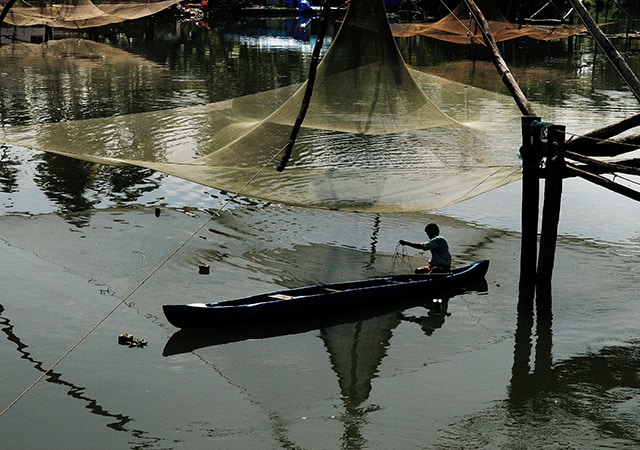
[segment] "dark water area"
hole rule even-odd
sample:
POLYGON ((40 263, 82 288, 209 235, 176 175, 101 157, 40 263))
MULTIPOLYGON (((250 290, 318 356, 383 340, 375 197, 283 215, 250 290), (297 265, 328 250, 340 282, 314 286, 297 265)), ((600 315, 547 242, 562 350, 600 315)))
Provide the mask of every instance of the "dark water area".
MULTIPOLYGON (((466 202, 428 213, 364 214, 295 207, 252 200, 141 168, 104 166, 8 145, 0 146, 0 342, 0 435, 5 448, 444 448, 634 448, 640 445, 640 345, 638 304, 640 215, 637 203, 576 179, 565 183, 553 288, 553 319, 547 322, 517 315, 520 238, 520 183, 515 183, 466 202), (417 251, 400 258, 397 239, 422 240, 425 222, 438 222, 452 249, 455 265, 483 258, 492 260, 485 287, 451 296, 443 314, 417 306, 319 329, 288 330, 286 335, 196 334, 178 332, 162 316, 161 304, 220 300, 280 288, 361 278, 411 270, 425 260, 417 251), (117 345, 121 332, 149 342, 143 349, 117 345), (210 275, 198 274, 200 264, 210 265, 210 275)), ((55 66, 25 59, 29 55, 4 53, 0 71, 0 122, 3 127, 119 115, 208 103, 298 83, 306 78, 314 37, 296 39, 286 23, 246 22, 202 28, 193 24, 155 25, 153 39, 121 30, 95 38, 107 47, 80 61, 71 54, 57 57, 55 66)), ((566 42, 543 43, 527 41, 502 44, 503 54, 526 93, 541 110, 587 129, 637 113, 639 105, 601 55, 584 39, 569 53, 566 42)), ((414 38, 397 42, 408 63, 421 70, 496 92, 504 92, 491 64, 474 50, 414 38)), ((638 72, 637 54, 629 54, 629 63, 638 72)))

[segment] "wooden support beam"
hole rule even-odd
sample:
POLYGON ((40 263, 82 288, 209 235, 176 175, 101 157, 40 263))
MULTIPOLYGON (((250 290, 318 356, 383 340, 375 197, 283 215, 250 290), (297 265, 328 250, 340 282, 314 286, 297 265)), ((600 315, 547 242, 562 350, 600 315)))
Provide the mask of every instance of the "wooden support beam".
POLYGON ((600 140, 597 138, 585 138, 581 137, 571 141, 565 145, 565 149, 587 156, 598 156, 611 157, 620 155, 640 148, 640 134, 635 134, 616 139, 600 140))
POLYGON ((573 152, 565 151, 564 154, 566 158, 583 163, 584 164, 591 169, 590 171, 600 173, 623 173, 633 175, 640 175, 640 167, 636 167, 632 164, 637 164, 639 160, 631 160, 624 162, 612 163, 601 161, 573 152))
POLYGON ((569 173, 606 188, 612 191, 620 194, 637 201, 640 201, 640 192, 634 190, 601 176, 587 171, 572 164, 568 163, 566 165, 566 171, 569 173))

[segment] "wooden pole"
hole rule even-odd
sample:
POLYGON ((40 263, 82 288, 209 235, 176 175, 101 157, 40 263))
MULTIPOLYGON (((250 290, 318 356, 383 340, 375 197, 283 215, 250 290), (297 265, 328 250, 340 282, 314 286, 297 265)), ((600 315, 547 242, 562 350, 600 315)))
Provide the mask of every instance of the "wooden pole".
POLYGON ((474 0, 464 0, 479 27, 485 42, 492 54, 494 64, 503 82, 513 97, 523 116, 536 116, 535 112, 510 71, 499 50, 490 30, 489 25, 481 11, 476 4, 474 0))
POLYGON ((493 62, 503 82, 511 94, 522 114, 522 127, 523 143, 520 151, 523 161, 522 200, 521 223, 522 229, 520 270, 518 311, 532 313, 535 294, 537 251, 537 235, 539 207, 539 174, 541 158, 540 149, 540 129, 532 129, 531 124, 541 118, 536 116, 535 112, 513 76, 503 58, 491 33, 489 25, 481 11, 473 0, 464 0, 479 28, 485 42, 492 55, 493 62))
POLYGON ((552 314, 551 282, 554 264, 562 193, 564 166, 564 160, 562 154, 558 151, 565 141, 565 126, 554 125, 549 128, 546 161, 546 168, 544 200, 540 238, 540 248, 537 271, 536 284, 536 298, 537 316, 550 318, 552 314))
POLYGON ((16 0, 9 0, 5 6, 0 13, 0 27, 9 12, 9 11, 14 4, 15 4, 16 0))
POLYGON ((331 11, 330 2, 325 0, 322 7, 320 28, 314 48, 309 70, 309 75, 299 114, 292 128, 289 139, 285 147, 285 152, 276 171, 282 172, 285 168, 290 159, 297 136, 306 115, 311 99, 315 82, 318 66, 320 63, 320 54, 326 34, 331 11))
POLYGON ((621 55, 598 26, 591 16, 581 0, 569 0, 578 15, 598 45, 602 50, 632 91, 637 99, 640 101, 640 81, 621 55))
POLYGON ((521 221, 522 236, 521 241, 520 269, 519 290, 518 311, 532 313, 535 295, 536 277, 537 243, 539 205, 539 175, 541 159, 540 144, 540 128, 532 128, 532 123, 541 119, 535 116, 526 116, 522 119, 522 128, 523 142, 520 151, 523 162, 521 221))
POLYGON ((567 164, 566 169, 568 173, 579 177, 598 185, 637 201, 640 201, 640 192, 634 190, 614 182, 611 180, 596 174, 584 170, 571 164, 567 164))
MULTIPOLYGON (((597 156, 598 155, 588 150, 581 150, 585 147, 591 147, 593 142, 611 138, 628 130, 635 127, 640 126, 640 114, 637 114, 617 123, 609 125, 585 134, 576 138, 572 139, 566 144, 566 148, 573 150, 586 155, 597 156)), ((604 156, 614 156, 612 155, 601 155, 604 156)))

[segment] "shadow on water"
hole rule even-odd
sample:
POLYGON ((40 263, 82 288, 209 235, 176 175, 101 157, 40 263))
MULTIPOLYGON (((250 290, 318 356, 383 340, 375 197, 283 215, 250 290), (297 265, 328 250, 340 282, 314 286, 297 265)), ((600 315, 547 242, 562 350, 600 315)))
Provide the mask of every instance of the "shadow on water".
POLYGON ((93 414, 102 417, 114 419, 107 427, 120 432, 129 432, 134 438, 143 440, 146 442, 145 446, 160 442, 160 438, 148 436, 146 432, 138 429, 128 429, 127 425, 135 419, 123 414, 113 413, 107 410, 95 399, 89 397, 84 394, 85 388, 74 384, 62 378, 62 374, 45 368, 43 362, 37 360, 26 350, 29 346, 23 343, 19 337, 13 332, 14 326, 9 319, 3 316, 4 312, 4 307, 0 304, 0 331, 5 334, 8 341, 14 344, 22 359, 30 362, 36 370, 44 374, 46 381, 68 388, 67 394, 71 397, 85 403, 88 410, 93 414))
POLYGON ((173 334, 167 342, 163 351, 163 356, 169 356, 193 351, 197 349, 207 347, 252 339, 261 339, 302 333, 318 329, 323 329, 337 325, 360 322, 384 316, 396 317, 398 323, 402 320, 418 323, 428 335, 441 326, 447 314, 448 301, 458 295, 470 292, 487 292, 488 288, 486 280, 482 279, 471 284, 464 290, 454 290, 437 293, 438 296, 424 296, 413 298, 398 299, 387 304, 383 304, 361 311, 354 311, 310 318, 305 320, 291 321, 278 321, 244 327, 233 326, 210 329, 182 329, 173 334), (407 316, 402 312, 406 309, 420 306, 428 310, 427 316, 407 316))

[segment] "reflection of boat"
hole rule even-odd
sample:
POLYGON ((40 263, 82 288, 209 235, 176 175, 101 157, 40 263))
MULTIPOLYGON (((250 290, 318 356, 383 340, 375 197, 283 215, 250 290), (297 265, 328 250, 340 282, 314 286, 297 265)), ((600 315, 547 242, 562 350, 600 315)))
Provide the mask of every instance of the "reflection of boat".
POLYGON ((399 322, 403 320, 414 321, 401 313, 406 309, 416 307, 426 307, 429 311, 429 317, 436 315, 442 316, 439 326, 444 322, 443 305, 451 298, 467 292, 486 292, 488 288, 486 281, 482 276, 477 279, 464 283, 464 287, 457 287, 449 289, 439 289, 425 295, 396 298, 392 301, 379 303, 367 308, 355 309, 340 313, 320 314, 296 320, 268 320, 248 326, 222 325, 212 328, 181 329, 175 332, 166 343, 163 352, 163 356, 169 356, 193 351, 202 348, 254 339, 263 339, 307 332, 316 329, 324 329, 350 323, 355 323, 388 315, 393 316, 393 320, 399 322))
POLYGON ((304 287, 270 292, 237 299, 208 303, 175 304, 163 305, 165 315, 171 324, 179 328, 194 328, 241 325, 253 325, 275 320, 287 320, 331 315, 347 311, 370 308, 379 304, 399 302, 403 298, 425 296, 451 288, 464 288, 465 284, 484 277, 488 269, 489 261, 483 260, 459 267, 446 274, 416 275, 399 275, 356 281, 304 287))

